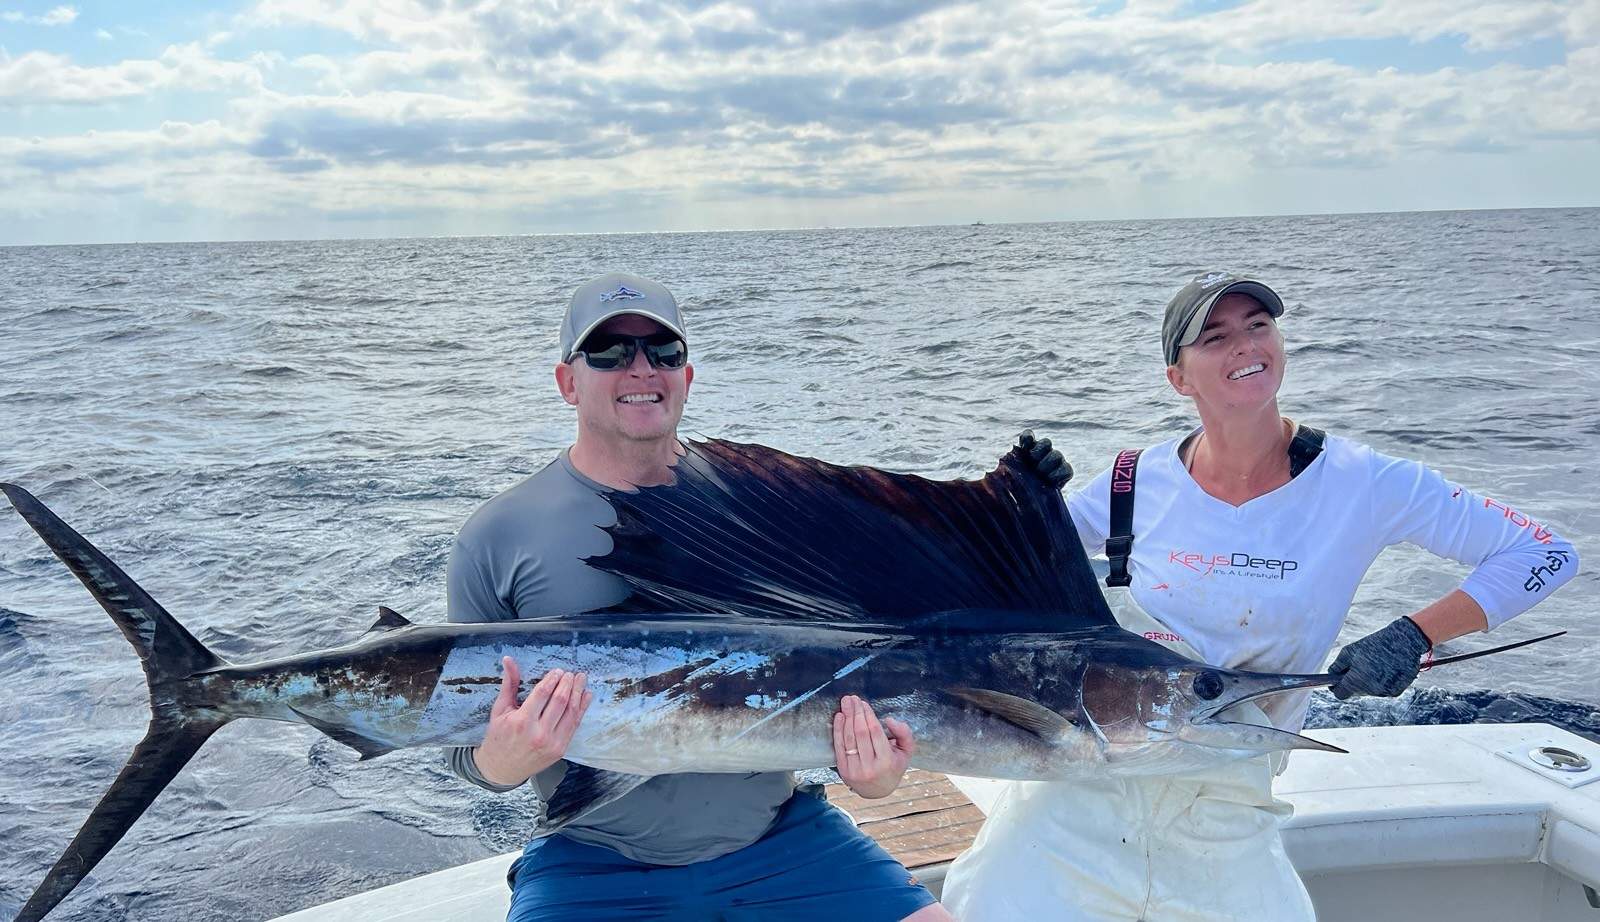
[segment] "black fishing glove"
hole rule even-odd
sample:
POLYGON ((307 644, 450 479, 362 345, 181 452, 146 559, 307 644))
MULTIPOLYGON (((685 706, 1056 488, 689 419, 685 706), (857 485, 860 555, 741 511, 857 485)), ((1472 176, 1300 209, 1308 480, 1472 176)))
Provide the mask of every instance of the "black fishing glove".
POLYGON ((1403 616, 1381 629, 1347 645, 1341 650, 1328 670, 1330 674, 1343 677, 1330 689, 1338 699, 1344 700, 1357 695, 1396 697, 1412 684, 1420 672, 1420 658, 1431 649, 1432 645, 1420 627, 1408 617, 1403 616))
POLYGON ((1054 489, 1060 490, 1072 478, 1073 470, 1060 451, 1054 449, 1049 438, 1036 440, 1031 429, 1022 431, 1018 436, 1016 448, 1029 469, 1045 483, 1054 489))

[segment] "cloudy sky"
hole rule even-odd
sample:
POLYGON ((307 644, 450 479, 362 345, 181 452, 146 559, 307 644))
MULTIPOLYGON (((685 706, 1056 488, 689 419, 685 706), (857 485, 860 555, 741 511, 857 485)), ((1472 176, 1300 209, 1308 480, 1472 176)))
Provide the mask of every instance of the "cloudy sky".
POLYGON ((1600 205, 1600 0, 980 0, 246 0, 240 3, 0 0, 0 244, 757 228, 1600 205))

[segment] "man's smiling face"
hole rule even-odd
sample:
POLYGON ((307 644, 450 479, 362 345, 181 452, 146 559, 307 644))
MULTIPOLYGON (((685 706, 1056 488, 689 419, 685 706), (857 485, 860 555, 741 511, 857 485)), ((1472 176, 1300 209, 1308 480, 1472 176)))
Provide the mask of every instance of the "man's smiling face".
MULTIPOLYGON (((590 368, 582 354, 556 369, 557 382, 564 400, 577 408, 580 432, 600 440, 652 441, 675 436, 693 376, 691 365, 676 369, 653 367, 641 349, 626 368, 609 371, 590 368)), ((638 314, 623 314, 606 321, 590 334, 589 340, 610 335, 649 336, 669 332, 662 324, 638 314)))

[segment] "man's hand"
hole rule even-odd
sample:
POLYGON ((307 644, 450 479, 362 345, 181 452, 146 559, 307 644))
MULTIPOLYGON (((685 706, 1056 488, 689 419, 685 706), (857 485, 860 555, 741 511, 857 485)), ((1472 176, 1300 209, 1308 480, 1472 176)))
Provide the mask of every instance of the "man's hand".
POLYGON ((585 711, 592 700, 592 692, 585 690, 586 674, 552 669, 533 688, 525 701, 519 705, 517 699, 521 673, 514 660, 508 656, 502 658, 503 676, 498 696, 493 704, 488 728, 483 742, 473 753, 474 761, 485 780, 501 785, 519 785, 562 758, 585 711))
POLYGON ((1330 689, 1338 699, 1344 700, 1357 695, 1396 697, 1412 684, 1420 672, 1420 657, 1432 649, 1432 643, 1417 624, 1408 617, 1401 617, 1383 628, 1343 647, 1329 668, 1329 673, 1343 677, 1330 689))
POLYGON ((893 792, 900 782, 915 751, 915 745, 909 725, 891 718, 880 723, 868 703, 852 695, 841 698, 840 711, 834 717, 833 736, 838 775, 850 789, 864 799, 882 798, 893 792))
POLYGON ((1017 438, 1017 449, 1031 471, 1050 487, 1059 490, 1069 482, 1073 474, 1072 468, 1060 451, 1054 449, 1049 438, 1036 440, 1031 429, 1022 431, 1017 438))

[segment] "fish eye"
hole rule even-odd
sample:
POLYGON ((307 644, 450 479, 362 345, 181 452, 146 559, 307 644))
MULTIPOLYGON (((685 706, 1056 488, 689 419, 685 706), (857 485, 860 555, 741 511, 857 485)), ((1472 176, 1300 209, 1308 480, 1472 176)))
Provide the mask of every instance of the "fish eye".
POLYGON ((1207 701, 1214 700, 1223 693, 1223 680, 1215 672, 1207 671, 1198 674, 1195 678, 1193 684, 1193 691, 1201 699, 1207 701))

